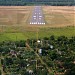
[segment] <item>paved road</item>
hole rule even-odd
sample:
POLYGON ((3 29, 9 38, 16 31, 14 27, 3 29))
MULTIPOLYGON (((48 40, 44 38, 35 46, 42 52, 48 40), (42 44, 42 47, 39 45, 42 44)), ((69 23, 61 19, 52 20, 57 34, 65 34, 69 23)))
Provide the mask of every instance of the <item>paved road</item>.
POLYGON ((45 21, 43 16, 42 7, 40 6, 35 6, 32 14, 31 21, 30 19, 30 24, 42 24, 40 25, 44 24, 45 26, 45 21))

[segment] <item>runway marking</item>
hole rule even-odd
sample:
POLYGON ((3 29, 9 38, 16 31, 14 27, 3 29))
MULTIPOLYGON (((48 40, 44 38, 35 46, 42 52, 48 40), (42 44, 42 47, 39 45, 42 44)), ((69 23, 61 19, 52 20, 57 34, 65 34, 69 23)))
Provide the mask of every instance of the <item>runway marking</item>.
POLYGON ((39 25, 39 22, 38 23, 39 25))
POLYGON ((30 22, 30 24, 31 24, 31 23, 30 22))
POLYGON ((34 23, 37 24, 37 23, 38 22, 34 23))
POLYGON ((34 24, 33 22, 32 24, 34 24))
POLYGON ((38 16, 41 17, 43 16, 38 16))
POLYGON ((34 23, 37 24, 37 23, 38 22, 34 23))
POLYGON ((35 17, 37 16, 32 16, 35 17))
POLYGON ((44 22, 44 24, 45 24, 45 23, 44 22))
POLYGON ((32 23, 34 22, 31 23, 30 21, 30 24, 44 24, 46 23, 41 23, 37 22, 39 23, 36 22, 32 23))
POLYGON ((44 20, 43 17, 44 19, 42 11, 41 6, 35 6, 32 16, 31 21, 30 19, 30 24, 41 24, 39 25, 44 24, 45 24, 44 20))

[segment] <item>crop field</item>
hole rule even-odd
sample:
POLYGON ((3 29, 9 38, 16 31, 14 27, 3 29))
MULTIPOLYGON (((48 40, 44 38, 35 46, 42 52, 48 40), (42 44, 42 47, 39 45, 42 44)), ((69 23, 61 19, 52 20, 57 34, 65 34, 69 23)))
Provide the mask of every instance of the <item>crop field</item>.
POLYGON ((48 36, 46 37, 50 37, 50 35, 55 35, 55 37, 57 37, 63 35, 69 37, 75 36, 75 30, 74 15, 75 17, 74 7, 70 6, 72 7, 67 6, 69 7, 65 6, 42 6, 43 10, 44 17, 46 24, 47 25, 30 25, 29 23, 30 17, 32 13, 32 11, 34 7, 32 6, 17 6, 19 7, 13 6, 8 7, 10 6, 5 7, 7 6, 0 6, 0 41, 11 40, 15 41, 18 40, 25 40, 30 38, 32 39, 35 38, 36 40, 38 35, 38 38, 42 38, 48 36))

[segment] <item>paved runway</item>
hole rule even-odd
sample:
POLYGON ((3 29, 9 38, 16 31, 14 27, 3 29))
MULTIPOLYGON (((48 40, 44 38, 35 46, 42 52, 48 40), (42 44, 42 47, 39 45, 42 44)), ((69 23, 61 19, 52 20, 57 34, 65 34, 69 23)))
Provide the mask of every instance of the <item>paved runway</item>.
POLYGON ((30 24, 42 24, 40 25, 44 24, 45 26, 45 21, 43 16, 42 7, 40 6, 35 6, 35 7, 32 14, 30 21, 30 24))

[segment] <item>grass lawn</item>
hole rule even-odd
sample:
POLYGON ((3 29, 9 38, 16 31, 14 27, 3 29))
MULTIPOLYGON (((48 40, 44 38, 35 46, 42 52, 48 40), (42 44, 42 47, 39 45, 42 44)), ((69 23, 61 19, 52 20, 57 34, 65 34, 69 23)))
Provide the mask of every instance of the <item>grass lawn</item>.
POLYGON ((26 37, 21 33, 2 33, 4 34, 0 34, 0 41, 5 41, 9 40, 13 41, 20 40, 24 40, 28 38, 26 37))

